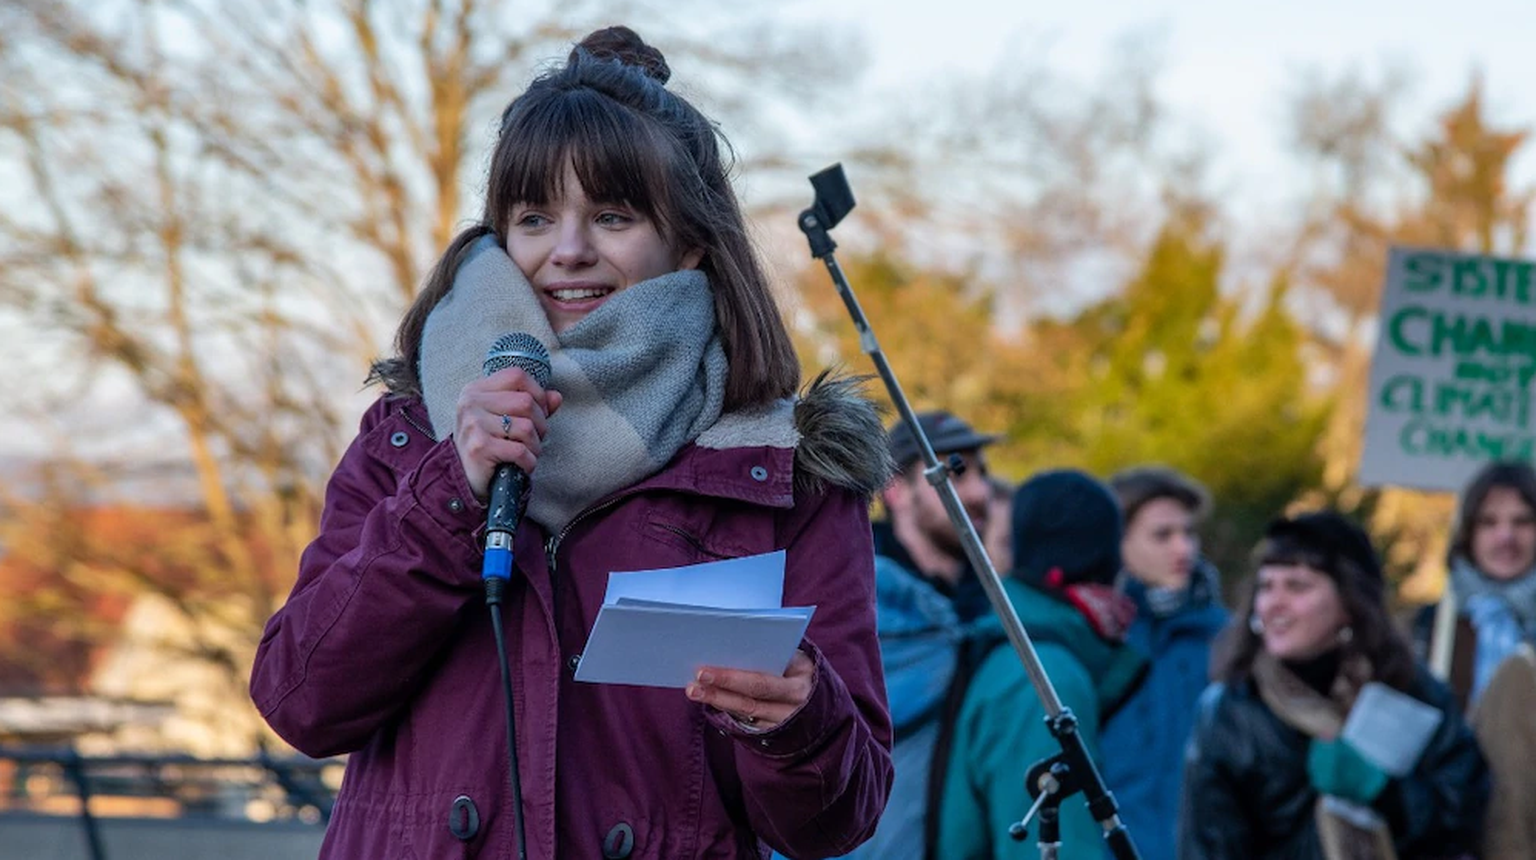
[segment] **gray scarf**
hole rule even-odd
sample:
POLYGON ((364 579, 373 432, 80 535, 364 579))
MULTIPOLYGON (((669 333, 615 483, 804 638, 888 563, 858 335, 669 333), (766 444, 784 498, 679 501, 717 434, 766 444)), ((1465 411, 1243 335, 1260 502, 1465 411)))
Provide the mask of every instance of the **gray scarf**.
POLYGON ((423 394, 436 438, 446 438, 455 430, 457 398, 463 386, 481 375, 485 351, 502 333, 525 332, 539 338, 551 351, 551 386, 565 397, 550 425, 533 479, 527 515, 550 531, 558 531, 593 502, 658 472, 683 447, 716 422, 722 410, 728 365, 716 326, 712 291, 704 274, 693 269, 675 272, 625 288, 559 336, 553 332, 530 284, 492 235, 480 239, 456 274, 451 291, 434 307, 423 330, 419 371, 423 394))
POLYGON ((1451 564, 1450 584, 1460 606, 1466 607, 1473 598, 1485 595, 1499 599, 1517 619, 1527 635, 1536 633, 1536 568, 1510 580, 1499 580, 1486 576, 1467 560, 1457 556, 1451 564))

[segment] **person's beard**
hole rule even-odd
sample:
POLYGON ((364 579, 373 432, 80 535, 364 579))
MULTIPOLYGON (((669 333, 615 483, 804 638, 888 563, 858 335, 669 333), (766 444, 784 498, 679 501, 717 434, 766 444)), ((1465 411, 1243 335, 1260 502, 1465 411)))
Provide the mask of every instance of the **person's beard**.
MULTIPOLYGON (((953 558, 966 561, 964 544, 945 511, 941 508, 937 512, 937 518, 925 517, 922 525, 930 541, 934 546, 953 558)), ((985 512, 966 511, 979 536, 986 525, 985 512)))

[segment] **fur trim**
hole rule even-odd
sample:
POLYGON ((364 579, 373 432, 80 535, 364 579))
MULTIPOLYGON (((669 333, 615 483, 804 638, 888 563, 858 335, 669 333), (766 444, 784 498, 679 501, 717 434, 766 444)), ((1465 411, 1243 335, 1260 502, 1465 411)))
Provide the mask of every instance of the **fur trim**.
POLYGON ((833 377, 825 370, 805 387, 794 407, 794 423, 801 437, 795 456, 796 490, 817 492, 829 484, 872 496, 888 482, 895 468, 886 444, 886 431, 881 420, 881 409, 864 394, 863 386, 868 377, 833 377))

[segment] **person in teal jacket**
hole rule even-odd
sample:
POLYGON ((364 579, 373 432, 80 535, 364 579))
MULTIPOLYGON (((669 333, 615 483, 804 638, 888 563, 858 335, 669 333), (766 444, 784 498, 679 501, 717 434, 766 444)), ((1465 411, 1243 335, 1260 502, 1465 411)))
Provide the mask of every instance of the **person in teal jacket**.
MULTIPOLYGON (((1098 733, 1104 719, 1133 693, 1147 671, 1144 659, 1123 643, 1135 606, 1113 587, 1120 568, 1121 516, 1117 502, 1102 483, 1075 469, 1039 473, 1018 488, 1013 501, 1013 569, 1004 583, 1008 597, 1035 644, 1041 662, 1063 704, 1074 712, 1090 755, 1098 760, 1098 733)), ((975 668, 955 721, 943 782, 935 857, 939 860, 997 860, 1039 857, 1035 831, 1023 842, 1012 840, 1007 831, 1032 805, 1025 788, 1026 769, 1061 750, 1044 723, 1044 710, 1018 656, 1006 644, 992 649, 975 668)), ((1067 798, 1061 806, 1061 860, 1099 860, 1103 851, 1103 831, 1087 811, 1081 793, 1067 798)))

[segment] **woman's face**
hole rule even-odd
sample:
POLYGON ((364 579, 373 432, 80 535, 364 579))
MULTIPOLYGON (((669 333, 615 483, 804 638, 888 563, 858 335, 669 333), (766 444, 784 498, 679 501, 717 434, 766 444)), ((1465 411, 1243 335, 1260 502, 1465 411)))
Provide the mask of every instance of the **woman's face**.
POLYGON ((1536 564, 1536 513, 1513 488, 1496 486, 1489 491, 1479 507, 1473 525, 1470 547, 1473 564, 1488 577, 1499 580, 1510 580, 1525 574, 1536 564))
POLYGON ((1307 660, 1325 653, 1339 644, 1340 632, 1348 623, 1341 595, 1333 579, 1309 566, 1271 564, 1259 568, 1253 610, 1262 625, 1261 637, 1266 651, 1280 660, 1307 660))
POLYGON ((703 256, 702 249, 680 251, 662 236, 655 222, 629 206, 589 200, 572 167, 567 166, 561 195, 540 206, 520 203, 513 206, 506 240, 508 254, 531 283, 552 328, 559 334, 575 324, 618 292, 640 282, 678 270, 696 268, 703 256))

